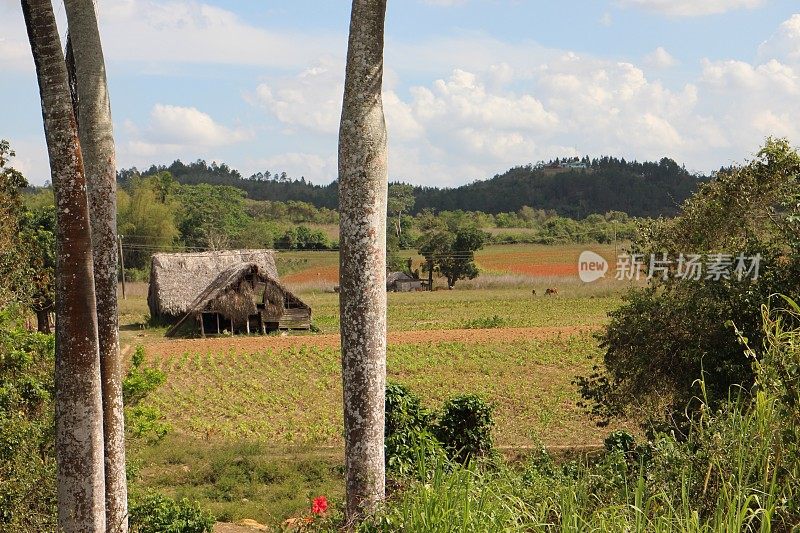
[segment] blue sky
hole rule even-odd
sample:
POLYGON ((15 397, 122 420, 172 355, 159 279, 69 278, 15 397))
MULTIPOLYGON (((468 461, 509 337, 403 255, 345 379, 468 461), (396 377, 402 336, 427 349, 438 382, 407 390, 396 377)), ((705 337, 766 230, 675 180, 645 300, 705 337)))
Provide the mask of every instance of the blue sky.
MULTIPOLYGON (((512 166, 565 155, 613 155, 637 159, 674 158, 692 170, 706 171, 749 158, 769 134, 800 140, 800 5, 792 0, 388 0, 385 92, 384 96, 390 142, 390 177, 420 184, 451 186, 489 177, 512 166)), ((200 1, 98 0, 108 70, 119 167, 142 167, 177 159, 225 162, 247 175, 260 170, 283 171, 321 183, 329 182, 336 174, 336 147, 350 4, 343 0, 257 1, 200 1)), ((49 179, 36 83, 18 1, 0 0, 0 101, 4 102, 0 133, 17 151, 16 165, 36 184, 49 179)), ((60 0, 54 4, 65 34, 60 0)))

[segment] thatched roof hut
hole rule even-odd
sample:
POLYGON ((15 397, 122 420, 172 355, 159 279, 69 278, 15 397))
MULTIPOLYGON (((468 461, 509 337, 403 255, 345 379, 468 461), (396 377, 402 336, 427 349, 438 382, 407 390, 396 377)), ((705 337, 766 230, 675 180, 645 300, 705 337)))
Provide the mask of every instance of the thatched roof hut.
POLYGON ((203 335, 208 331, 219 333, 226 331, 233 333, 238 330, 244 332, 259 331, 265 334, 268 330, 283 329, 306 329, 310 327, 311 315, 311 308, 283 286, 256 263, 240 263, 229 266, 217 275, 196 297, 189 305, 185 314, 165 335, 170 336, 176 332, 181 325, 192 317, 197 322, 203 335))
POLYGON ((273 250, 231 250, 224 251, 180 253, 157 253, 152 256, 148 302, 151 316, 168 319, 181 317, 187 313, 191 305, 204 290, 228 267, 245 263, 257 264, 260 272, 277 282, 278 277, 273 250))

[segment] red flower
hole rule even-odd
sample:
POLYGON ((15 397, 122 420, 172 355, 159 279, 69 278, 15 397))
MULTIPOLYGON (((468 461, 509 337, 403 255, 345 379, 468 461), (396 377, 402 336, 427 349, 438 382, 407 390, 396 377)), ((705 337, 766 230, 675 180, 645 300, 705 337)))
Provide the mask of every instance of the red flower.
POLYGON ((312 514, 321 514, 325 512, 328 508, 328 502, 325 496, 319 496, 314 499, 312 503, 312 514))

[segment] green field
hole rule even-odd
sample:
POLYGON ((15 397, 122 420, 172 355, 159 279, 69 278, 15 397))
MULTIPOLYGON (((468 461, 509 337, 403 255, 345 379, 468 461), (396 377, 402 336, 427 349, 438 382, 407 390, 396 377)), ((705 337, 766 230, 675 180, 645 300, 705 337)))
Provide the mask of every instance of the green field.
MULTIPOLYGON (((500 317, 503 327, 577 326, 601 324, 606 320, 608 311, 618 306, 621 301, 619 293, 609 292, 586 296, 579 294, 577 287, 574 293, 568 288, 557 297, 533 296, 528 289, 461 290, 411 293, 389 293, 388 298, 388 331, 456 329, 465 327, 468 322, 481 318, 500 317)), ((339 327, 338 295, 325 293, 308 293, 303 296, 304 300, 312 306, 314 322, 323 332, 337 332, 339 327)))
MULTIPOLYGON (((144 344, 147 353, 146 364, 164 370, 167 382, 145 402, 161 411, 172 432, 156 447, 132 443, 131 457, 142 468, 135 486, 196 499, 227 521, 249 517, 271 525, 303 511, 310 497, 324 493, 335 501, 341 497, 342 429, 338 296, 317 285, 287 282, 311 307, 319 333, 282 337, 249 337, 163 340, 163 328, 146 328, 146 286, 132 284, 121 307, 123 345, 144 344)), ((570 276, 530 276, 491 272, 470 283, 459 283, 455 290, 388 294, 388 376, 414 389, 428 407, 435 409, 446 399, 459 393, 478 393, 495 405, 495 441, 506 454, 520 454, 541 443, 554 450, 584 449, 599 445, 609 428, 599 428, 577 407, 578 395, 573 379, 590 372, 594 360, 601 354, 593 334, 606 321, 608 312, 620 305, 623 286, 610 281, 586 287, 570 276), (545 287, 559 287, 559 296, 543 296, 545 287)), ((580 247, 515 246, 486 249, 484 257, 496 264, 506 256, 512 271, 517 264, 566 265, 561 258, 576 259, 580 247)), ((328 252, 278 254, 282 271, 312 276, 336 267, 335 254, 328 252)))

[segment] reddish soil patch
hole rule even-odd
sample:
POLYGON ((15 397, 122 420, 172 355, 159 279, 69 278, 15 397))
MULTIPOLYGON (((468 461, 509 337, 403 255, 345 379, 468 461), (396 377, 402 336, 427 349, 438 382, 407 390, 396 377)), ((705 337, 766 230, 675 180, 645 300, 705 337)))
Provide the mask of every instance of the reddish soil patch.
POLYGON ((339 279, 339 268, 335 265, 318 267, 289 274, 282 277, 282 281, 289 283, 305 283, 319 281, 338 283, 339 279))
MULTIPOLYGON (((228 351, 232 350, 249 353, 267 349, 280 350, 293 347, 306 346, 339 348, 340 344, 339 334, 324 334, 322 335, 302 335, 279 337, 233 337, 198 339, 161 340, 148 345, 148 352, 154 355, 173 355, 188 352, 197 352, 202 353, 228 351)), ((594 326, 570 326, 568 327, 545 327, 523 328, 431 330, 389 332, 388 344, 413 344, 447 342, 459 342, 469 344, 484 344, 533 339, 545 339, 560 336, 568 336, 596 330, 594 326)))

